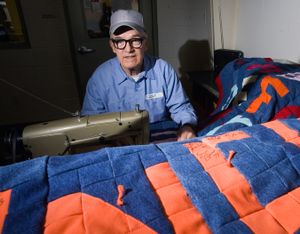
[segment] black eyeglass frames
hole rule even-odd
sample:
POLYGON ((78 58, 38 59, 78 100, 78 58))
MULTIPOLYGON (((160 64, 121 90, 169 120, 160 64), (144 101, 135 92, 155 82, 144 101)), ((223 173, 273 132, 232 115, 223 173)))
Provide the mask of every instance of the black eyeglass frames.
POLYGON ((130 46, 136 49, 138 49, 142 47, 143 43, 143 41, 146 39, 142 37, 138 37, 136 38, 132 38, 127 40, 123 39, 111 39, 111 41, 112 41, 115 48, 122 50, 123 50, 126 46, 128 42, 130 46))

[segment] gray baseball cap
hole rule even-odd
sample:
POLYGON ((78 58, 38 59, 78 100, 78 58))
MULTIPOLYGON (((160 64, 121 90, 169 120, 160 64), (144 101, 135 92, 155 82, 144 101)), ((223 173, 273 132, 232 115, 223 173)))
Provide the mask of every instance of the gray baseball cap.
POLYGON ((137 11, 133 10, 117 10, 112 14, 111 19, 110 32, 110 36, 112 33, 113 35, 116 30, 117 29, 122 26, 128 26, 140 32, 145 32, 143 18, 142 14, 137 11))

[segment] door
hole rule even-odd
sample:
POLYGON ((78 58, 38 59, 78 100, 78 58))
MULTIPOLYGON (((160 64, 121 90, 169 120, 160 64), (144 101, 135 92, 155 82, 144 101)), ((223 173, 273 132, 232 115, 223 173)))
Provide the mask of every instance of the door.
POLYGON ((108 33, 109 27, 109 19, 112 12, 118 9, 134 9, 140 11, 144 16, 145 26, 149 35, 150 43, 148 52, 156 56, 156 35, 157 27, 153 27, 157 19, 153 18, 155 7, 154 1, 144 0, 122 0, 124 1, 116 0, 64 0, 67 20, 69 28, 70 41, 74 64, 78 89, 81 101, 82 102, 85 92, 87 82, 96 67, 110 58, 114 56, 114 55, 109 46, 109 37, 108 33))

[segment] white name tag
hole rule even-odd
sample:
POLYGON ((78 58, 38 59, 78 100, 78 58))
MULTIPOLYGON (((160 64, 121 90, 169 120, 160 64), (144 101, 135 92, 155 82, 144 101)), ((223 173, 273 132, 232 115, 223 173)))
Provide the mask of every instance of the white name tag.
POLYGON ((164 92, 160 92, 156 93, 146 94, 146 100, 157 99, 158 98, 162 98, 164 96, 163 93, 164 92))

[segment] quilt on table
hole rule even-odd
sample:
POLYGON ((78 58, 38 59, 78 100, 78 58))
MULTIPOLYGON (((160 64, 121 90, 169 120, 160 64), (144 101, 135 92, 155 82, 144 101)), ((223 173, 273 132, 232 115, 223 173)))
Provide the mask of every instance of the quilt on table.
POLYGON ((69 156, 46 156, 6 166, 0 168, 0 233, 137 233, 292 233, 300 233, 300 136, 300 119, 285 119, 270 122, 214 136, 197 138, 188 141, 125 147, 107 148, 87 153, 69 156))
POLYGON ((279 118, 283 118, 300 117, 300 64, 286 64, 275 62, 271 59, 259 58, 241 58, 227 64, 216 78, 216 83, 220 93, 216 110, 210 116, 210 124, 199 132, 197 136, 210 135, 237 129, 243 127, 266 122, 279 118))

